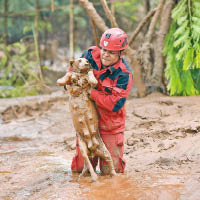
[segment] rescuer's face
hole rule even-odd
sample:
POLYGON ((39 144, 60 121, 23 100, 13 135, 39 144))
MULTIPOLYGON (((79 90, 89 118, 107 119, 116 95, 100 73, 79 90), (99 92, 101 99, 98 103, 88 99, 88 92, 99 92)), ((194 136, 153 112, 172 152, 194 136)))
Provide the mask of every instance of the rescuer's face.
POLYGON ((101 51, 100 55, 101 61, 101 63, 105 66, 110 66, 118 62, 120 58, 120 51, 113 51, 107 50, 102 48, 101 51))

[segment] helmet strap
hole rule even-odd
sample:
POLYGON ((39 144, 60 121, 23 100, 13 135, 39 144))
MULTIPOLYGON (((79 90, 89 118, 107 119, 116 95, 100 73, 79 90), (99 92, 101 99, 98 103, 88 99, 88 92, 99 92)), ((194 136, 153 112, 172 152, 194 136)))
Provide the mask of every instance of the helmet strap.
POLYGON ((123 55, 124 49, 122 50, 120 50, 119 56, 121 57, 123 55))

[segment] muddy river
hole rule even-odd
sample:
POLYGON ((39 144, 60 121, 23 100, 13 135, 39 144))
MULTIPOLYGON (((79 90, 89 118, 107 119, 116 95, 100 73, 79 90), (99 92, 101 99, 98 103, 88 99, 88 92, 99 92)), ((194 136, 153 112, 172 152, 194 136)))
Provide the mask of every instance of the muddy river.
POLYGON ((5 200, 72 200, 188 200, 200 200, 200 97, 168 97, 155 94, 154 95, 139 99, 134 98, 127 100, 127 116, 125 136, 126 137, 124 154, 126 162, 126 170, 124 174, 120 174, 116 177, 102 176, 98 168, 97 171, 99 178, 98 182, 92 183, 89 175, 78 180, 78 174, 71 172, 70 167, 72 158, 75 153, 75 133, 69 111, 67 99, 62 98, 52 101, 50 97, 42 103, 42 97, 34 98, 33 100, 27 99, 0 101, 1 120, 0 127, 0 199, 5 200))

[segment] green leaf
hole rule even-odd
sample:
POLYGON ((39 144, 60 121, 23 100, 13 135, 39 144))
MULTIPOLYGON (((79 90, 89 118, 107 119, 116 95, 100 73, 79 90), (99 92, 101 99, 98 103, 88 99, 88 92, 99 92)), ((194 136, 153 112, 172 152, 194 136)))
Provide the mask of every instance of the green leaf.
POLYGON ((193 16, 192 18, 192 22, 198 25, 200 25, 199 17, 197 17, 193 16))
POLYGON ((200 2, 199 1, 195 1, 193 0, 193 6, 198 9, 200 10, 200 2))
MULTIPOLYGON (((185 22, 188 16, 186 15, 187 16, 179 17, 177 20, 177 24, 180 25, 184 22, 185 22)), ((187 21, 188 21, 188 20, 187 19, 187 21)))
POLYGON ((30 26, 25 26, 23 30, 24 35, 25 34, 31 31, 32 31, 32 27, 31 26, 29 27, 30 26))
POLYGON ((180 45, 180 44, 185 42, 185 41, 188 37, 189 36, 189 32, 187 29, 187 31, 182 34, 184 35, 180 35, 182 36, 178 38, 174 43, 174 47, 176 47, 180 45))
POLYGON ((177 52, 176 57, 177 60, 181 60, 183 57, 185 53, 191 45, 191 44, 190 40, 187 40, 182 48, 177 52))
POLYGON ((183 70, 188 70, 191 66, 193 62, 194 50, 195 49, 189 49, 186 53, 183 64, 183 70))
POLYGON ((163 52, 166 57, 166 63, 165 76, 168 81, 167 88, 171 95, 199 95, 200 89, 200 27, 200 0, 192 0, 188 1, 184 0, 180 0, 177 6, 173 9, 172 14, 173 21, 171 27, 170 25, 170 30, 165 39, 164 48, 163 52), (191 2, 192 7, 188 7, 190 2, 191 2))
POLYGON ((15 43, 14 42, 12 46, 18 49, 20 49, 20 43, 18 42, 15 43))
POLYGON ((200 26, 199 26, 195 24, 192 25, 193 31, 195 31, 200 34, 200 26))
POLYGON ((180 25, 176 31, 175 30, 174 37, 176 38, 180 35, 185 31, 187 26, 188 26, 188 20, 186 20, 181 26, 180 25))
POLYGON ((8 60, 8 58, 6 54, 3 54, 5 55, 1 58, 0 63, 0 69, 4 67, 5 67, 6 64, 8 60))
POLYGON ((195 60, 196 68, 199 68, 200 70, 200 52, 198 51, 196 51, 196 56, 195 60))
POLYGON ((172 14, 172 18, 176 21, 179 17, 184 16, 184 15, 186 8, 186 3, 185 5, 186 1, 187 0, 183 0, 179 2, 177 6, 173 9, 172 14))
POLYGON ((12 67, 12 63, 9 63, 7 67, 6 68, 5 72, 6 76, 9 76, 10 71, 11 73, 12 67))
MULTIPOLYGON (((200 26, 196 25, 197 24, 192 24, 192 32, 193 30, 192 35, 194 38, 194 39, 198 41, 200 37, 200 26)), ((199 20, 200 20, 200 19, 199 18, 199 20)))
POLYGON ((198 90, 194 87, 194 82, 190 71, 188 69, 187 71, 183 71, 181 77, 183 84, 184 84, 183 93, 184 96, 192 96, 197 95, 199 94, 198 90))

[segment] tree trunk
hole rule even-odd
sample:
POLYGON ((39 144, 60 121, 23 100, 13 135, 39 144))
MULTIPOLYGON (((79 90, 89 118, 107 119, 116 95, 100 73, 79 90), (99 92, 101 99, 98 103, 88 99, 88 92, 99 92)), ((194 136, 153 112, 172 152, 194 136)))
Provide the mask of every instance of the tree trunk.
POLYGON ((164 47, 164 38, 168 31, 170 26, 171 18, 170 19, 171 11, 175 4, 174 0, 171 0, 167 1, 164 7, 161 17, 160 30, 159 30, 157 39, 156 44, 154 49, 155 55, 155 62, 153 72, 151 79, 151 85, 156 87, 160 87, 164 90, 163 78, 164 64, 164 57, 162 52, 164 47))
POLYGON ((39 37, 38 31, 39 29, 38 25, 39 15, 39 0, 35 0, 35 11, 36 9, 34 22, 35 36, 35 42, 37 58, 39 65, 39 73, 40 79, 43 83, 42 64, 41 66, 40 52, 39 37))
POLYGON ((144 0, 144 1, 145 14, 147 14, 151 9, 150 0, 144 0))
POLYGON ((141 66, 137 59, 134 57, 136 57, 134 51, 134 50, 129 47, 126 49, 126 53, 129 59, 131 64, 131 68, 133 69, 133 81, 138 91, 138 95, 139 97, 143 97, 146 96, 146 87, 142 78, 141 70, 141 66))
POLYGON ((104 21, 99 15, 94 7, 92 3, 87 0, 79 0, 79 2, 86 10, 88 14, 91 18, 92 19, 93 19, 95 23, 99 28, 102 32, 105 32, 108 28, 105 23, 104 21))
POLYGON ((149 81, 150 82, 153 66, 153 58, 152 53, 154 53, 153 50, 152 44, 152 40, 155 29, 155 27, 161 13, 165 0, 160 0, 159 4, 150 24, 145 41, 142 46, 140 53, 141 60, 144 70, 144 75, 145 83, 146 83, 148 87, 150 85, 149 81))
POLYGON ((115 5, 113 1, 111 1, 111 13, 113 16, 114 18, 115 16, 115 5))
POLYGON ((74 19, 73 10, 73 0, 70 0, 70 11, 69 16, 70 14, 69 18, 70 16, 70 32, 69 36, 70 50, 70 59, 74 59, 74 38, 73 34, 74 35, 73 31, 74 27, 73 26, 74 21, 73 17, 74 19))
POLYGON ((99 38, 97 33, 96 26, 94 20, 90 18, 93 32, 93 34, 96 45, 97 46, 99 47, 99 38))
POLYGON ((51 0, 51 10, 53 13, 55 9, 54 0, 51 0))
POLYGON ((129 45, 131 45, 134 41, 138 34, 144 26, 150 19, 155 13, 157 9, 156 7, 155 9, 151 10, 139 24, 131 36, 129 41, 129 45))
POLYGON ((111 23, 111 27, 118 27, 115 17, 113 16, 107 4, 106 0, 100 0, 101 3, 107 17, 111 23))
POLYGON ((6 46, 8 42, 8 36, 7 21, 8 7, 8 0, 4 0, 4 42, 6 46))

